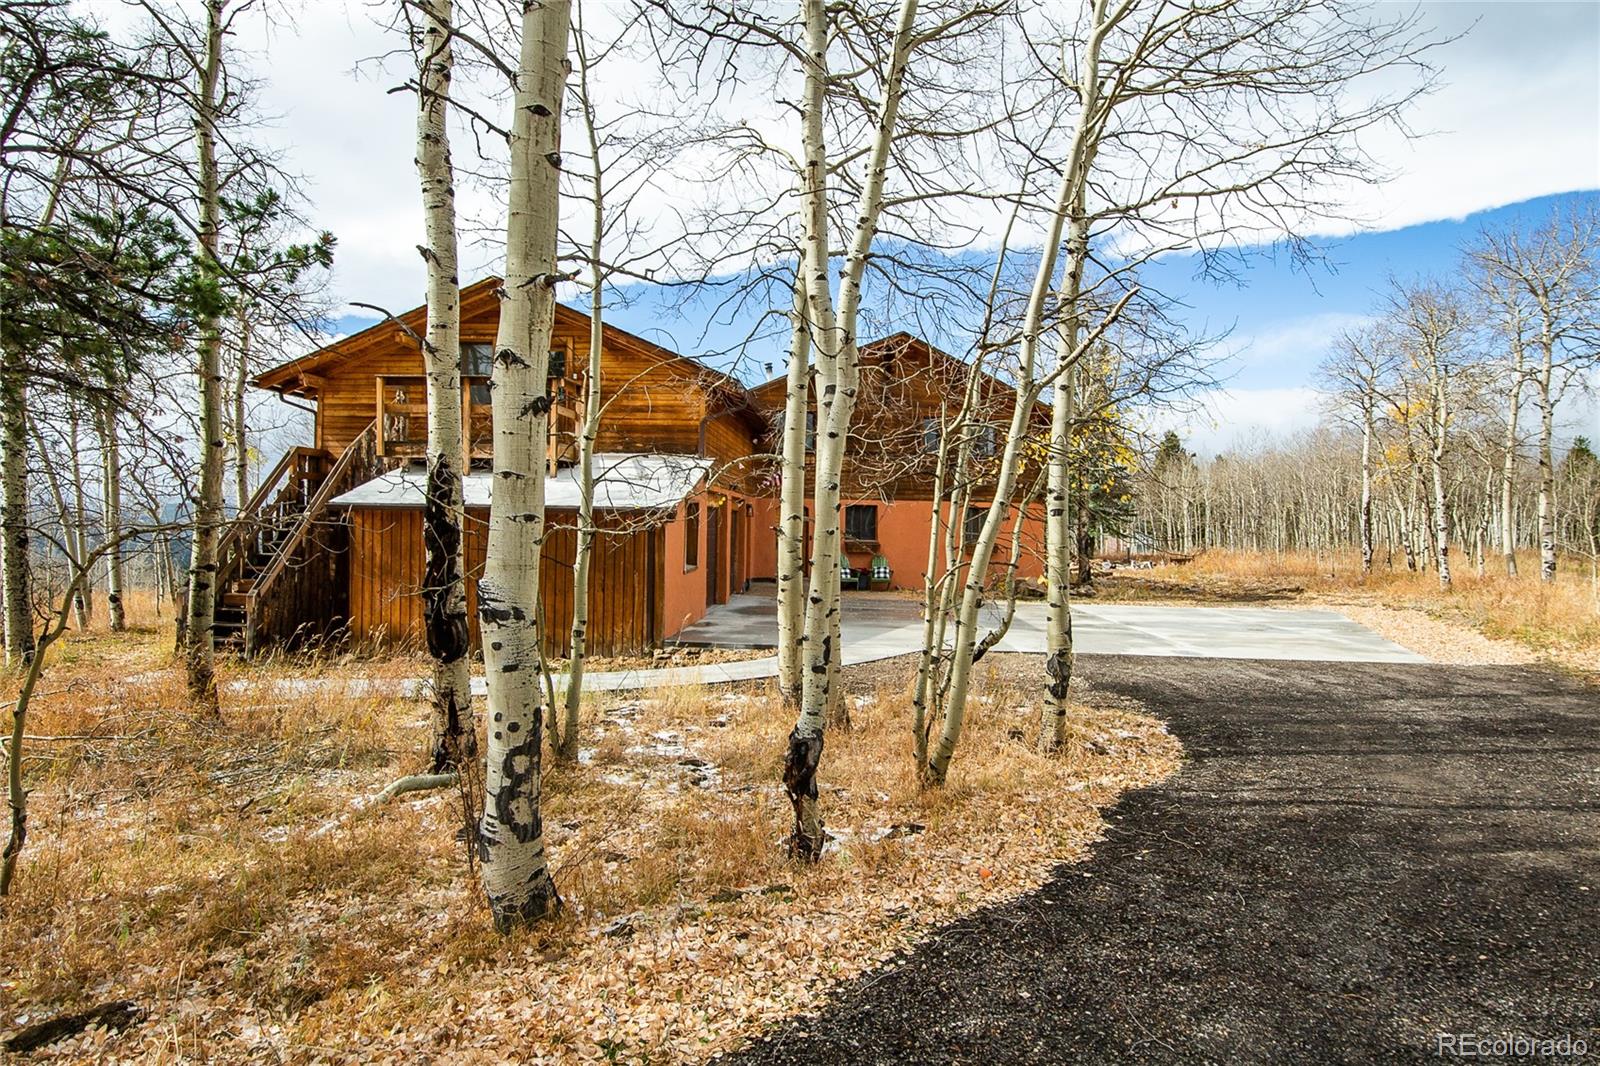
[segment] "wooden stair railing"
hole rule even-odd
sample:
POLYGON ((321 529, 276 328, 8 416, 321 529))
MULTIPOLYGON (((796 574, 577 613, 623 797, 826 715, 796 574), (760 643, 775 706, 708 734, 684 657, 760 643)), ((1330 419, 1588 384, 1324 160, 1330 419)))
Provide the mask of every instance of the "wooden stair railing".
POLYGON ((318 622, 331 623, 337 613, 327 610, 343 591, 332 574, 333 564, 344 549, 342 544, 330 544, 327 534, 335 527, 323 522, 331 499, 380 474, 388 467, 377 448, 378 423, 375 419, 347 446, 318 485, 294 525, 245 595, 243 651, 249 657, 268 639, 291 639, 300 631, 318 622))
POLYGON ((329 456, 324 450, 306 447, 296 447, 288 450, 229 524, 219 543, 216 587, 221 593, 242 579, 252 557, 261 555, 272 535, 302 510, 322 478, 329 456))

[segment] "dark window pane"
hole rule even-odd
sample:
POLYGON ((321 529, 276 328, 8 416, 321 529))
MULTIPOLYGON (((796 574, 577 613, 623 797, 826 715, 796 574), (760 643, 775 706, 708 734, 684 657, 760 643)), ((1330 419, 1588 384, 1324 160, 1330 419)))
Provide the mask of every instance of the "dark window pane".
POLYGON ((873 505, 851 505, 846 508, 845 517, 845 539, 856 541, 877 541, 877 507, 873 505))
POLYGON ((976 543, 982 531, 987 515, 987 508, 969 507, 966 512, 964 524, 964 543, 969 544, 976 543))
POLYGON ((941 431, 940 419, 929 417, 922 420, 922 449, 925 454, 935 454, 939 451, 941 431))
POLYGON ((489 344, 463 344, 462 349, 462 373, 464 377, 489 377, 492 373, 492 358, 493 346, 489 344))
POLYGON ((692 568, 698 565, 700 514, 700 503, 691 501, 686 507, 685 514, 685 569, 692 568))
POLYGON ((550 350, 547 377, 552 378, 561 378, 566 376, 567 353, 565 348, 550 350))
POLYGON ((476 406, 488 407, 492 405, 492 395, 489 383, 485 381, 472 381, 470 385, 470 396, 472 404, 476 406))
POLYGON ((808 411, 806 415, 806 424, 805 451, 811 452, 815 451, 817 418, 815 411, 808 411))

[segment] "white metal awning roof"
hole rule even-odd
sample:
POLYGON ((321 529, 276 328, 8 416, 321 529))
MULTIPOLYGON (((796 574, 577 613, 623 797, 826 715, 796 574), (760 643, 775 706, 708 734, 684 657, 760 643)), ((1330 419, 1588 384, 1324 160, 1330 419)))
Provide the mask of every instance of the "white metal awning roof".
MULTIPOLYGON (((709 471, 713 460, 703 456, 662 453, 596 453, 593 465, 595 478, 594 507, 604 510, 638 510, 674 507, 697 488, 709 471)), ((425 504, 426 470, 416 463, 385 473, 331 500, 333 506, 391 508, 421 508, 425 504)), ((561 510, 576 510, 581 499, 575 466, 546 478, 546 508, 561 510)), ((464 479, 464 500, 468 508, 488 508, 493 474, 472 471, 464 479)))

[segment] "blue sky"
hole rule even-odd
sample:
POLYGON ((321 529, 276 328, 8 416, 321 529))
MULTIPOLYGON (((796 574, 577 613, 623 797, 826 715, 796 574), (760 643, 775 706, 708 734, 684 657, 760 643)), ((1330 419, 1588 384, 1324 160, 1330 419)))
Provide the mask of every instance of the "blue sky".
POLYGON ((1483 230, 1515 224, 1536 224, 1557 208, 1600 204, 1600 192, 1592 191, 1544 197, 1469 215, 1463 219, 1436 221, 1383 232, 1368 233, 1317 242, 1327 262, 1304 268, 1293 267, 1283 256, 1262 255, 1244 269, 1241 285, 1218 285, 1194 278, 1195 262, 1188 256, 1168 257, 1146 273, 1150 279, 1188 305, 1183 317, 1194 325, 1235 330, 1226 347, 1239 349, 1236 356, 1225 361, 1221 368, 1236 388, 1275 389, 1309 384, 1331 333, 1344 324, 1359 320, 1380 305, 1390 278, 1408 280, 1427 275, 1449 278, 1459 269, 1460 250, 1483 230))

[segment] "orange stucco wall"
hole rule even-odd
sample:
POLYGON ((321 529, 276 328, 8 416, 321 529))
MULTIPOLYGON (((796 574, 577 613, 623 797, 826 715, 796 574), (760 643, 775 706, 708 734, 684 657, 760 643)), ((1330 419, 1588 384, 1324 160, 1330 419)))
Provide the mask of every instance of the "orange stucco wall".
MULTIPOLYGON (((903 589, 920 589, 923 584, 931 525, 931 510, 929 501, 906 500, 890 502, 867 499, 844 501, 844 505, 864 504, 878 507, 878 551, 886 557, 892 570, 892 587, 903 589)), ((776 528, 778 517, 777 499, 754 500, 756 513, 752 526, 756 544, 752 547, 752 577, 775 579, 777 567, 776 528)), ((1025 580, 1036 581, 1043 575, 1044 551, 1044 514, 1042 505, 1033 505, 1023 527, 1019 575, 1025 580)), ((1012 517, 1008 518, 995 547, 990 572, 991 581, 999 579, 1009 558, 1012 517)), ((872 551, 849 551, 852 567, 864 568, 871 563, 872 551)))
MULTIPOLYGON (((674 519, 665 528, 665 544, 663 606, 663 632, 670 637, 703 616, 706 610, 704 573, 699 567, 685 571, 687 532, 686 514, 689 500, 679 504, 674 519)), ((699 528, 699 559, 705 559, 705 530, 704 511, 707 496, 703 492, 689 498, 701 506, 702 518, 699 528)))
POLYGON ((712 563, 709 540, 712 523, 709 516, 714 509, 717 514, 718 550, 716 554, 718 602, 725 602, 729 595, 742 591, 744 582, 753 577, 770 576, 771 565, 763 569, 757 553, 763 538, 762 509, 766 501, 716 487, 690 497, 679 507, 665 530, 663 633, 670 638, 705 615, 707 607, 707 569, 712 563), (689 502, 699 503, 698 562, 692 570, 685 567, 687 540, 687 509, 689 502), (743 539, 736 557, 734 536, 743 539), (735 520, 734 510, 739 510, 743 516, 735 520), (742 573, 735 573, 736 561, 742 573))

